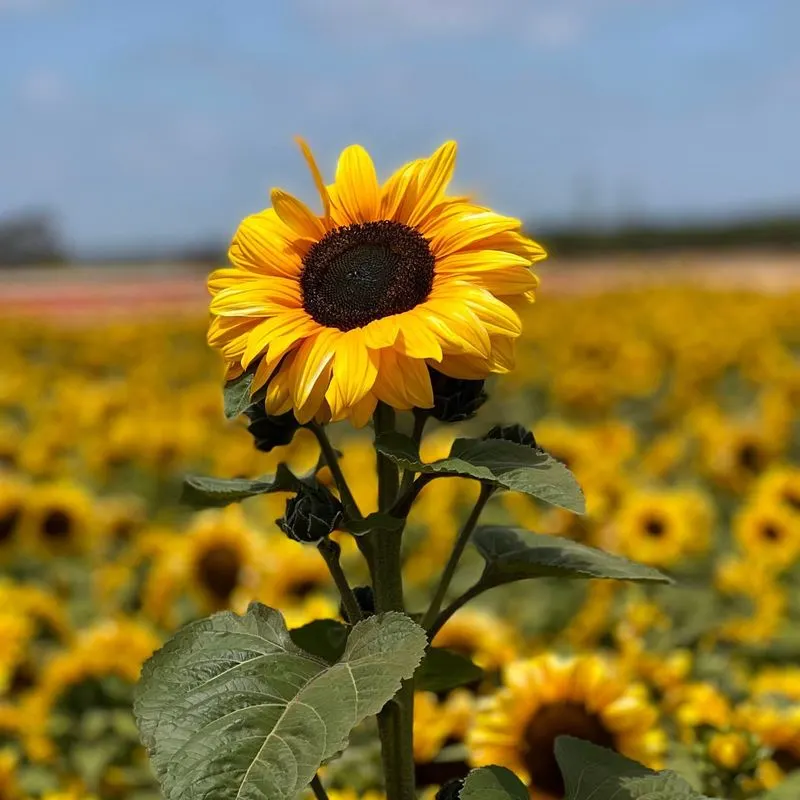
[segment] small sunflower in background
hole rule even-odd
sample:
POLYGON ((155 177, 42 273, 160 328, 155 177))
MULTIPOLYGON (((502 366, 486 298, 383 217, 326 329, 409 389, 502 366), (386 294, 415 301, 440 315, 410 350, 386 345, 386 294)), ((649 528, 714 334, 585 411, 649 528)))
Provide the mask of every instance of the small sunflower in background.
POLYGON ((20 530, 29 491, 28 485, 22 481, 11 477, 0 476, 0 563, 12 557, 17 551, 20 538, 20 530))
POLYGON ((23 546, 39 553, 56 556, 65 555, 78 555, 90 552, 97 543, 99 528, 98 511, 95 498, 81 485, 69 482, 37 484, 31 488, 24 510, 22 525, 23 546))
POLYGON ((754 488, 754 496, 759 501, 763 501, 766 505, 775 504, 783 506, 788 511, 800 517, 800 468, 786 465, 780 465, 772 468, 763 474, 754 488))
POLYGON ((527 784, 533 796, 540 798, 563 798, 564 783, 554 755, 555 740, 561 735, 571 735, 617 751, 644 764, 658 765, 666 746, 666 737, 658 725, 658 711, 650 702, 643 685, 628 682, 627 678, 611 661, 592 655, 563 658, 547 653, 528 660, 509 663, 504 670, 504 686, 479 704, 475 722, 466 740, 473 766, 496 764, 512 770, 527 784))
POLYGON ((788 568, 800 558, 800 515, 793 514, 791 510, 784 505, 775 502, 757 501, 748 503, 737 512, 733 521, 733 531, 735 539, 750 562, 762 563, 766 566, 779 570, 788 568))
POLYGON ((522 331, 520 318, 508 303, 532 298, 539 281, 529 268, 546 255, 543 249, 520 232, 521 222, 445 193, 455 168, 456 144, 448 141, 429 157, 409 163, 380 185, 370 155, 358 144, 346 148, 339 158, 334 182, 327 185, 307 145, 300 143, 322 201, 321 216, 279 188, 272 191, 272 207, 245 219, 238 230, 228 253, 233 267, 214 272, 209 278, 212 320, 207 340, 224 355, 229 379, 255 367, 252 391, 266 386, 266 411, 274 416, 293 410, 298 421, 350 419, 357 427, 365 424, 379 400, 401 410, 434 405, 428 365, 453 378, 478 379, 512 369, 514 341, 522 331))
POLYGON ((771 751, 771 758, 784 774, 800 769, 800 704, 774 698, 770 701, 766 699, 741 703, 734 711, 734 718, 740 727, 756 735, 771 751))
POLYGON ((668 567, 680 563, 689 554, 707 549, 709 542, 709 519, 705 525, 698 507, 688 495, 678 490, 640 490, 631 492, 624 500, 613 521, 613 531, 610 536, 616 548, 623 554, 634 560, 654 566, 668 567))

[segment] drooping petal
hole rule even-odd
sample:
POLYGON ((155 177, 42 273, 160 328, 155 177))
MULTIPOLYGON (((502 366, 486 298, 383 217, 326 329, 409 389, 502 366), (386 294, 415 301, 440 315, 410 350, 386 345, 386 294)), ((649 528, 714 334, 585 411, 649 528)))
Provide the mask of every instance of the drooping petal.
POLYGON ((265 409, 268 414, 277 416, 287 412, 292 408, 291 377, 292 369, 294 365, 295 353, 290 353, 282 363, 279 369, 271 379, 267 388, 265 400, 265 409))
POLYGON ((373 392, 368 392, 360 401, 353 406, 349 418, 353 426, 358 429, 363 427, 368 423, 374 412, 377 404, 377 398, 373 392))
POLYGON ((337 344, 331 381, 325 397, 331 409, 331 413, 334 420, 341 418, 342 412, 358 403, 371 389, 374 384, 380 362, 380 351, 367 348, 362 330, 357 328, 341 334, 337 344))
POLYGON ((377 219, 380 200, 380 191, 374 165, 367 151, 359 145, 353 145, 346 148, 342 153, 337 164, 335 202, 346 215, 351 223, 365 222, 377 219))
POLYGON ((424 317, 417 314, 415 310, 399 315, 400 329, 400 334, 395 346, 398 351, 411 358, 440 360, 442 356, 442 345, 435 332, 430 329, 424 317))
POLYGON ((274 209, 281 221, 290 228, 299 237, 315 242, 324 236, 326 229, 322 222, 302 201, 279 189, 272 189, 271 198, 274 209))
POLYGON ((430 408, 433 404, 433 398, 429 372, 425 361, 408 357, 395 350, 388 349, 381 352, 381 368, 374 385, 373 391, 380 400, 395 408, 405 410, 415 407, 430 408))
POLYGON ((258 280, 242 281, 221 291, 211 300, 210 311, 221 316, 232 316, 249 317, 270 316, 301 307, 302 303, 300 288, 298 282, 288 279, 271 277, 258 280))
POLYGON ((295 140, 299 146, 309 168, 316 187, 321 199, 323 207, 323 213, 326 218, 330 218, 330 209, 331 203, 327 188, 312 152, 305 140, 300 137, 295 137, 295 140))
POLYGON ((496 296, 511 295, 520 295, 535 290, 539 284, 539 278, 526 267, 514 267, 507 269, 480 273, 480 275, 467 276, 472 280, 496 296))
POLYGON ((475 314, 489 334, 515 337, 520 335, 522 330, 521 320, 516 312, 482 287, 460 284, 454 282, 431 292, 431 299, 446 301, 450 300, 453 304, 462 303, 475 314))
POLYGON ((431 315, 428 321, 433 322, 436 318, 440 324, 437 333, 443 346, 443 352, 453 352, 453 344, 457 351, 488 357, 491 348, 488 334, 474 313, 464 305, 455 304, 448 300, 428 300, 424 305, 424 310, 431 315), (441 323, 447 328, 446 332, 441 329, 441 323))
MULTIPOLYGON (((329 365, 334 356, 337 341, 342 336, 341 332, 335 329, 323 328, 315 335, 308 338, 296 352, 291 375, 291 383, 292 399, 295 407, 300 407, 306 404, 315 388, 317 381, 329 365)), ((320 396, 320 401, 324 395, 324 390, 320 396)), ((316 409, 314 409, 308 419, 310 419, 316 409)))
POLYGON ((372 349, 380 349, 393 346, 396 340, 400 329, 399 315, 394 315, 375 320, 366 325, 363 329, 365 340, 365 344, 372 349))

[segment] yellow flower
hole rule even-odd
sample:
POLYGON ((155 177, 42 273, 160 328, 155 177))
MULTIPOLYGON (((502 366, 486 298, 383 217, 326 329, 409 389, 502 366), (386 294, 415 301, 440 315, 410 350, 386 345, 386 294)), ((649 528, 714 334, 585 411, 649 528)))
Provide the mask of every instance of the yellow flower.
POLYGON ((765 505, 782 504, 787 511, 800 516, 800 469, 790 466, 778 466, 770 469, 761 476, 756 485, 754 491, 757 501, 763 501, 765 505))
POLYGON ((691 493, 678 490, 644 490, 633 492, 626 497, 614 521, 613 536, 620 551, 634 560, 654 566, 673 566, 689 554, 707 548, 710 531, 708 521, 704 524, 691 493))
POLYGON ((445 193, 455 167, 456 143, 446 142, 431 157, 408 163, 380 186, 369 154, 357 144, 346 148, 339 159, 334 184, 326 185, 307 145, 300 143, 322 199, 322 216, 280 189, 272 191, 272 207, 243 220, 228 253, 233 267, 216 271, 209 278, 212 320, 208 342, 223 353, 231 378, 257 365, 252 390, 266 386, 266 409, 273 415, 293 410, 298 420, 350 418, 357 427, 365 424, 379 399, 400 410, 433 405, 428 365, 454 378, 478 378, 509 371, 513 365, 513 341, 521 334, 521 320, 505 300, 532 299, 538 280, 529 267, 546 255, 541 247, 520 234, 520 222, 445 193))
POLYGON ((441 750, 449 734, 449 722, 435 695, 429 692, 416 692, 414 699, 414 758, 416 763, 426 763, 434 760, 441 750))
POLYGON ((734 717, 738 726, 753 733, 772 750, 772 758, 780 768, 787 772, 800 768, 800 704, 781 705, 758 701, 750 701, 741 704, 735 710, 734 717))
POLYGON ((21 800, 24 796, 21 788, 18 782, 18 757, 11 749, 4 748, 0 750, 0 796, 5 800, 21 800))
POLYGON ((733 715, 729 699, 711 683, 698 682, 678 685, 664 697, 664 707, 676 720, 684 741, 692 741, 695 729, 701 726, 711 726, 719 729, 729 727, 733 715))
POLYGON ((451 649, 469 657, 480 667, 489 671, 498 669, 518 655, 516 642, 519 638, 519 633, 507 622, 490 612, 476 609, 461 609, 449 619, 435 637, 433 642, 435 646, 451 649))
POLYGON ((19 533, 29 488, 26 484, 17 479, 0 475, 0 560, 5 560, 15 552, 19 543, 19 533))
POLYGON ((512 662, 505 669, 505 687, 479 705, 475 723, 467 738, 471 762, 475 766, 497 764, 511 769, 535 792, 558 797, 563 797, 564 784, 553 753, 555 739, 561 735, 572 735, 618 751, 627 756, 648 764, 657 763, 665 747, 665 736, 657 726, 658 715, 640 684, 630 684, 614 664, 599 657, 589 655, 563 659, 548 653, 526 661, 512 662))
POLYGON ((753 677, 750 686, 752 696, 757 697, 761 695, 774 695, 786 697, 800 704, 800 666, 788 666, 786 667, 771 667, 763 669, 753 677))
POLYGON ((29 617, 14 610, 1 610, 0 615, 0 696, 10 688, 13 692, 14 673, 23 662, 27 652, 28 645, 34 634, 34 625, 29 617))
POLYGON ((800 555, 800 515, 794 514, 783 505, 764 501, 747 504, 737 512, 733 524, 734 535, 750 563, 762 563, 766 566, 778 569, 784 569, 795 563, 800 555))
POLYGON ((753 745, 746 735, 737 731, 714 733, 708 743, 708 753, 712 761, 717 765, 731 772, 737 771, 746 758, 752 754, 753 745))
POLYGON ((29 545, 38 552, 55 555, 76 555, 89 552, 96 543, 98 530, 98 515, 94 499, 85 488, 77 484, 63 482, 37 485, 32 487, 24 510, 22 525, 22 534, 25 546, 29 545))

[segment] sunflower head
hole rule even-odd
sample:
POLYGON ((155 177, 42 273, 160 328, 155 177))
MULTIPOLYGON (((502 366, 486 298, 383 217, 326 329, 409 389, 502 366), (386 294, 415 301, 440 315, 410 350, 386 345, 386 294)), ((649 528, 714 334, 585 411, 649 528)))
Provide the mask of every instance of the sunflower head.
POLYGON ((546 255, 541 247, 520 233, 521 222, 445 193, 455 167, 456 144, 448 141, 431 156, 409 163, 380 185, 371 158, 361 146, 349 146, 339 158, 334 183, 326 184, 306 144, 300 143, 322 201, 321 215, 280 189, 272 192, 272 207, 243 220, 228 251, 232 267, 216 271, 209 279, 212 319, 208 340, 225 358, 229 379, 253 371, 252 392, 265 391, 265 411, 273 417, 292 411, 299 422, 349 419, 357 426, 365 424, 379 400, 399 409, 434 407, 430 367, 445 377, 475 381, 512 369, 514 341, 521 334, 521 321, 510 305, 519 299, 532 300, 538 280, 529 267, 546 255))

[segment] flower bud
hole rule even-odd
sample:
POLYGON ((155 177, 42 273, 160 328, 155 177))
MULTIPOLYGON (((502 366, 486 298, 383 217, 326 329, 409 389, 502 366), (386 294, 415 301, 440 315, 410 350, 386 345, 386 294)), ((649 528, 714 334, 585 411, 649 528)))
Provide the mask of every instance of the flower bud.
POLYGON ((464 785, 464 779, 455 779, 447 782, 441 787, 435 796, 435 800, 459 800, 460 793, 464 785))
POLYGON ((300 426, 295 417, 293 411, 277 416, 268 415, 262 403, 256 403, 247 408, 244 412, 250 421, 247 430, 254 437, 256 449, 263 452, 269 452, 276 447, 288 445, 292 440, 296 431, 300 426))
POLYGON ((486 440, 501 440, 538 449, 537 443, 533 433, 521 425, 515 423, 508 425, 495 425, 483 438, 486 440))
POLYGON ((322 485, 311 486, 301 483, 301 488, 296 495, 287 501, 284 517, 275 522, 288 537, 302 543, 317 544, 337 528, 343 517, 343 507, 337 498, 322 485))
POLYGON ((473 417, 489 397, 484 390, 484 381, 452 378, 430 368, 431 381, 433 392, 434 406, 426 412, 441 422, 450 423, 464 421, 473 417))
MULTIPOLYGON (((376 611, 375 600, 373 590, 371 586, 358 586, 353 588, 353 593, 364 618, 374 615, 376 611)), ((346 621, 352 623, 353 621, 348 618, 346 611, 343 605, 340 608, 340 614, 346 621)))

